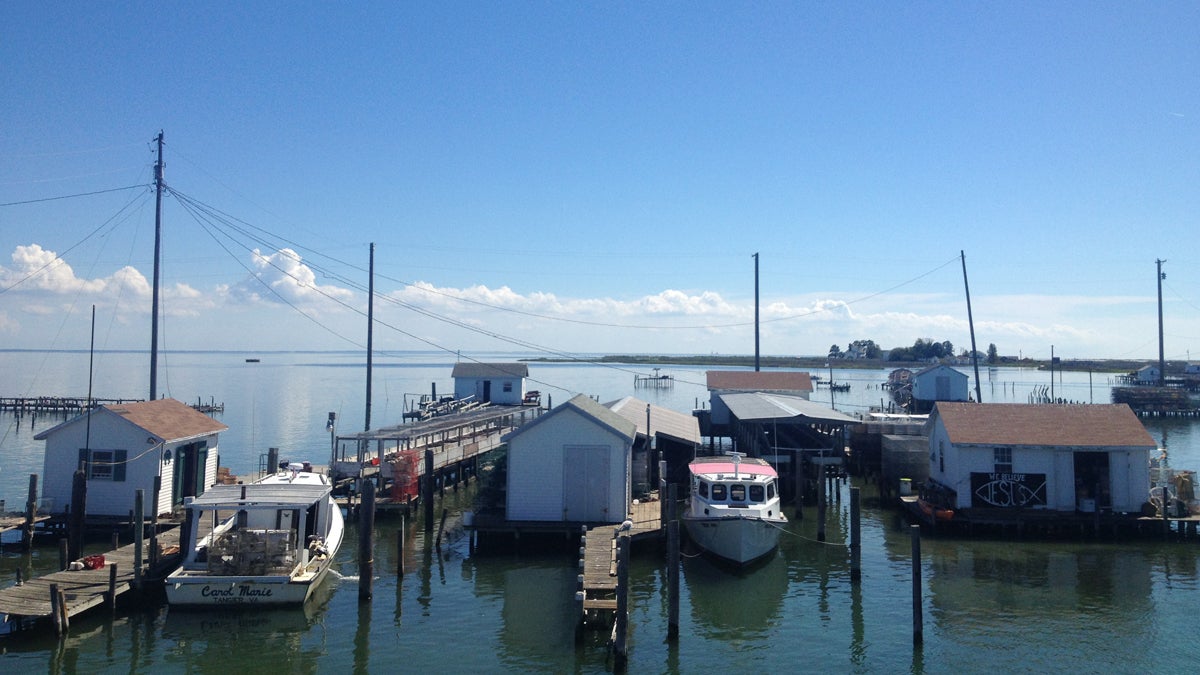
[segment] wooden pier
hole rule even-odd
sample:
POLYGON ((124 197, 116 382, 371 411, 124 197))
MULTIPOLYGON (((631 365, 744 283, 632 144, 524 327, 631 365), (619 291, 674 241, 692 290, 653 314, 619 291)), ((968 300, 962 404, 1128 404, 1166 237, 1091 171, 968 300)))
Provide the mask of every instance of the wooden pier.
POLYGON ((178 560, 178 527, 157 534, 157 542, 162 550, 173 551, 170 555, 155 556, 155 566, 151 567, 150 538, 141 541, 141 556, 137 550, 139 543, 133 543, 103 553, 104 567, 96 569, 64 570, 40 576, 0 590, 0 626, 10 631, 26 629, 43 624, 53 624, 60 634, 69 628, 70 619, 96 607, 104 606, 115 607, 116 598, 133 590, 137 579, 147 579, 157 570, 170 569, 178 560), (140 574, 135 574, 135 561, 142 563, 140 574))
MULTIPOLYGON (((43 396, 41 397, 0 397, 0 411, 8 411, 20 414, 35 414, 39 413, 65 415, 82 413, 88 407, 88 399, 84 397, 59 397, 43 396)), ((90 400, 92 406, 109 405, 120 405, 128 403, 139 402, 143 399, 104 399, 94 398, 90 400)))

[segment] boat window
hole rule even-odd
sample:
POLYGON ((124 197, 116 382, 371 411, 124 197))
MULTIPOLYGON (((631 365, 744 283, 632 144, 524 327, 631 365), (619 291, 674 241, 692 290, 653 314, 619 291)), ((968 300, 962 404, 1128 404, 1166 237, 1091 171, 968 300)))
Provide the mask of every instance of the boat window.
POLYGON ((718 483, 712 485, 712 500, 717 501, 724 501, 726 498, 726 485, 718 483))
POLYGON ((700 497, 707 498, 709 490, 708 489, 708 483, 704 481, 698 481, 697 492, 700 497))
POLYGON ((749 491, 751 502, 764 502, 765 488, 763 485, 756 484, 750 486, 749 491))
POLYGON ((774 498, 776 494, 776 486, 775 481, 771 480, 767 485, 767 499, 769 500, 774 498))
POLYGON ((746 486, 743 484, 732 484, 730 487, 730 500, 741 502, 746 500, 746 486))

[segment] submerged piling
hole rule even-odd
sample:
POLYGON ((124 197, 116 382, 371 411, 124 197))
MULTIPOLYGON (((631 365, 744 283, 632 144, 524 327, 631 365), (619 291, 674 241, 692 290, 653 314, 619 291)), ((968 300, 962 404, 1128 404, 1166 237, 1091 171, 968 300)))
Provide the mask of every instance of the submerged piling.
POLYGON ((362 498, 359 511, 359 589, 358 596, 360 601, 369 601, 372 596, 373 572, 373 538, 375 515, 375 485, 371 480, 363 481, 362 490, 362 498))

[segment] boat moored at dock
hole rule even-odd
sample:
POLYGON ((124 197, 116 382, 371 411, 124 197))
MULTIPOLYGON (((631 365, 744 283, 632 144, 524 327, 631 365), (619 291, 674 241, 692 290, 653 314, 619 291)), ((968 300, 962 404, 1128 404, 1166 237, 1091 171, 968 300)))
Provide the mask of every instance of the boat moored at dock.
POLYGON ((781 510, 777 471, 768 463, 760 458, 747 458, 736 452, 722 457, 703 457, 693 460, 689 465, 691 488, 688 507, 681 517, 688 535, 702 549, 722 559, 741 565, 756 561, 773 552, 787 521, 781 510))
POLYGON ((332 496, 332 485, 325 475, 305 471, 303 465, 293 464, 253 485, 216 485, 188 504, 188 524, 181 538, 181 547, 187 552, 182 563, 165 581, 168 604, 180 606, 223 606, 245 604, 302 605, 326 576, 344 536, 343 517, 332 496), (212 533, 201 538, 195 534, 202 519, 212 519, 212 533))

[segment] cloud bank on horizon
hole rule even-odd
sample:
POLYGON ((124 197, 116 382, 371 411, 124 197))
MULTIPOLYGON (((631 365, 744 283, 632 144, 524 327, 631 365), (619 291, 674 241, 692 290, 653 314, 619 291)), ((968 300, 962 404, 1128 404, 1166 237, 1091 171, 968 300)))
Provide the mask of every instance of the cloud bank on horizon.
MULTIPOLYGON (((605 353, 753 353, 754 299, 733 301, 712 290, 659 289, 631 298, 562 296, 548 289, 521 293, 508 286, 439 286, 427 281, 376 286, 376 344, 380 350, 441 349, 448 351, 539 351, 549 355, 605 353)), ((161 292, 163 319, 174 325, 171 349, 353 349, 365 346, 366 283, 320 281, 320 274, 292 249, 264 252, 256 248, 242 262, 247 273, 240 278, 217 281, 206 289, 180 282, 167 284, 161 292)), ((92 305, 118 329, 107 332, 105 349, 144 348, 152 294, 147 276, 131 265, 85 278, 55 252, 35 243, 16 247, 9 266, 0 266, 0 288, 5 289, 0 328, 6 348, 80 349, 80 330, 92 305)), ((760 297, 759 326, 763 354, 824 355, 831 345, 869 338, 885 349, 911 345, 917 338, 952 341, 959 352, 971 346, 964 295, 955 288, 939 293, 893 293, 865 299, 835 299, 818 294, 760 297)), ((1061 319, 1102 306, 1136 307, 1146 314, 1153 298, 977 295, 973 300, 977 346, 982 352, 992 343, 1005 355, 1045 358, 1053 345, 1057 354, 1069 358, 1152 358, 1154 345, 1152 329, 1124 344, 1094 329, 1081 328, 1061 319)))

